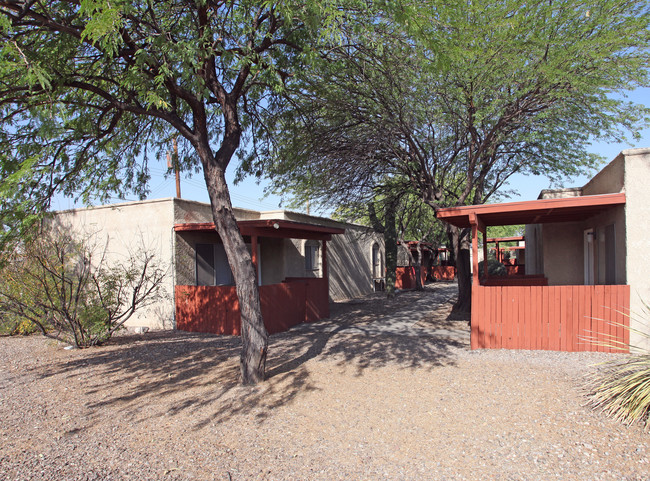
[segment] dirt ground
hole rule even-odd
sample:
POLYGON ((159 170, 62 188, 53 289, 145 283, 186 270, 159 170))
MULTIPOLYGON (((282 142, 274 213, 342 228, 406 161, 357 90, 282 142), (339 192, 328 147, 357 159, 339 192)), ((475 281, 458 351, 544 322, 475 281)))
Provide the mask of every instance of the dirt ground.
POLYGON ((467 322, 446 320, 455 286, 439 283, 422 292, 401 292, 393 302, 377 296, 334 306, 331 319, 297 327, 286 333, 271 336, 266 383, 248 389, 237 385, 240 339, 178 332, 162 332, 120 336, 107 346, 85 350, 64 350, 64 346, 38 336, 0 339, 0 479, 5 480, 385 480, 650 480, 648 436, 640 426, 624 426, 586 408, 582 389, 584 376, 612 354, 517 351, 469 351, 467 322))

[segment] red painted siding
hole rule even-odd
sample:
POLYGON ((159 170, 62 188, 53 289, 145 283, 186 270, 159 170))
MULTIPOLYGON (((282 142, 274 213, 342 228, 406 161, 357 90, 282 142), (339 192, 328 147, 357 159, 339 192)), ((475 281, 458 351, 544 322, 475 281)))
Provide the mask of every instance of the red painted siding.
POLYGON ((472 286, 472 310, 471 349, 486 348, 530 349, 566 351, 586 351, 627 352, 627 348, 616 348, 616 342, 626 346, 629 342, 629 319, 625 314, 629 313, 630 287, 625 285, 603 286, 472 286))
MULTIPOLYGON (((326 279, 318 278, 294 278, 280 284, 260 286, 260 298, 262 314, 266 328, 269 333, 282 332, 297 324, 329 317, 329 302, 326 279)), ((235 286, 176 286, 176 328, 185 331, 232 335, 239 335, 241 328, 241 318, 235 286)))

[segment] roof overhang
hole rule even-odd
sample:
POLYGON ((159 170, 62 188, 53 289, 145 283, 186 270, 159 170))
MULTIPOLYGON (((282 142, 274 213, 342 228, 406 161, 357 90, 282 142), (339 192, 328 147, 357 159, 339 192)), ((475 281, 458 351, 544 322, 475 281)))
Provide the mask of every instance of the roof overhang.
MULTIPOLYGON (((346 229, 303 223, 279 219, 267 219, 263 220, 242 220, 237 222, 241 235, 248 236, 254 235, 260 237, 287 238, 318 240, 331 240, 331 236, 344 233, 346 229)), ((173 225, 176 232, 204 232, 215 231, 215 223, 185 223, 173 225)))
POLYGON ((464 206, 440 209, 436 210, 436 217, 457 227, 464 228, 479 224, 488 226, 548 223, 581 221, 605 211, 615 206, 624 205, 626 200, 624 192, 614 194, 608 194, 552 199, 545 199, 507 203, 464 206))

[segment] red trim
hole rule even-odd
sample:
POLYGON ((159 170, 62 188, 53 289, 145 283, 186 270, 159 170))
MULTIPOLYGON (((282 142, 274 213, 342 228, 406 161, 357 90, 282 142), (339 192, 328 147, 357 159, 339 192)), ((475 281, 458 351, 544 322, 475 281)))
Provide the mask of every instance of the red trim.
POLYGON ((465 206, 440 209, 436 211, 436 217, 458 227, 465 228, 475 223, 481 228, 481 224, 488 226, 561 222, 583 220, 587 217, 593 215, 613 206, 624 205, 626 200, 624 192, 614 194, 607 194, 555 199, 546 199, 508 203, 465 206))
MULTIPOLYGON (((331 235, 338 234, 342 234, 346 231, 344 229, 277 219, 268 219, 266 220, 243 220, 237 222, 242 235, 253 235, 263 237, 271 237, 324 240, 331 240, 331 235)), ((175 232, 190 232, 215 231, 215 223, 184 223, 174 225, 175 232)))
POLYGON ((493 243, 498 242, 496 243, 505 242, 523 241, 525 240, 525 236, 515 236, 511 237, 503 237, 489 238, 485 241, 488 243, 493 243))

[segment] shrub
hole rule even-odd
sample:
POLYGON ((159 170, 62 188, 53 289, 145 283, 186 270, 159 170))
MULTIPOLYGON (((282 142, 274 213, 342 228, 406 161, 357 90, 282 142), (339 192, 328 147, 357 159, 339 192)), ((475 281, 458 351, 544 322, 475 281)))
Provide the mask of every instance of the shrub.
POLYGON ((36 325, 32 322, 28 320, 24 319, 18 325, 15 330, 15 334, 24 335, 31 335, 37 331, 36 325))
MULTIPOLYGON (((507 276, 507 270, 505 266, 501 263, 497 261, 493 258, 488 258, 488 276, 507 276)), ((479 277, 482 278, 484 277, 484 271, 483 269, 484 261, 480 261, 478 265, 479 271, 479 277)))
MULTIPOLYGON (((593 375, 588 384, 589 403, 593 408, 601 410, 608 416, 625 423, 643 422, 647 430, 650 426, 650 352, 647 348, 638 346, 629 346, 631 354, 623 359, 617 359, 605 363, 603 367, 593 375)), ((650 342, 650 336, 645 332, 632 329, 643 336, 650 342)), ((646 315, 649 312, 646 305, 646 315)))
POLYGON ((4 312, 4 319, 19 321, 17 325, 26 330, 31 326, 46 335, 67 341, 80 348, 101 344, 110 338, 138 309, 159 299, 165 273, 155 260, 154 256, 143 248, 129 254, 123 262, 109 263, 106 258, 106 248, 98 249, 93 236, 79 235, 69 231, 50 229, 22 245, 4 259, 2 270, 3 281, 0 285, 0 311, 4 312))

